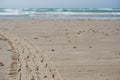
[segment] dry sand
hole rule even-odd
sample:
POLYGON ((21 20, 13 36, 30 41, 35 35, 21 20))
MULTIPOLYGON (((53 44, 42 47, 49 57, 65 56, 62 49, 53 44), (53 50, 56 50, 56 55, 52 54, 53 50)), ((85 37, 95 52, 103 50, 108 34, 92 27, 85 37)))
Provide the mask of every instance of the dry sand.
POLYGON ((120 80, 120 20, 61 20, 51 20, 29 19, 1 19, 0 22, 0 80, 63 80, 116 80, 120 80))

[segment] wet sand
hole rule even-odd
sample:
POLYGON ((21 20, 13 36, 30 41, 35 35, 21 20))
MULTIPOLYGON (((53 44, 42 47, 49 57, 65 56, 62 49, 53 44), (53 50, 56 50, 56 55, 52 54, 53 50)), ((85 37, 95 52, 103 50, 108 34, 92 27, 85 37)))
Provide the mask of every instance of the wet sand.
POLYGON ((37 80, 41 79, 46 80, 80 80, 120 80, 120 75, 119 77, 120 71, 120 20, 61 20, 50 20, 30 19, 1 19, 0 22, 0 70, 0 80, 20 80, 18 79, 25 80, 37 80))

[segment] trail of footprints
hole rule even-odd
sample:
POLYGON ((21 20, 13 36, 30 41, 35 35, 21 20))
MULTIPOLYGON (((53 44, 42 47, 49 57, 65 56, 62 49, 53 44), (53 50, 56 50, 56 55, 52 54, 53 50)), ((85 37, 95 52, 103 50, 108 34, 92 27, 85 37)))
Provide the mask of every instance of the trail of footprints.
POLYGON ((39 51, 36 48, 31 42, 26 39, 22 39, 12 35, 6 34, 5 32, 1 32, 0 35, 6 39, 7 39, 8 42, 11 47, 11 48, 10 52, 11 50, 13 54, 12 57, 12 61, 10 66, 10 70, 9 74, 10 78, 9 80, 63 80, 53 64, 48 58, 46 55, 44 55, 39 51))

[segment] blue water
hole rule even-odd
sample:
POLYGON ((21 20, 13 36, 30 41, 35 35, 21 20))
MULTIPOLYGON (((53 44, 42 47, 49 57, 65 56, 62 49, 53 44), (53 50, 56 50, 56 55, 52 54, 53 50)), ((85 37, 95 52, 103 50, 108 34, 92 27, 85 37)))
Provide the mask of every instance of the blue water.
POLYGON ((120 19, 120 8, 79 8, 81 9, 75 8, 28 8, 22 9, 16 8, 8 9, 4 8, 0 8, 0 18, 33 18, 48 19, 120 19))

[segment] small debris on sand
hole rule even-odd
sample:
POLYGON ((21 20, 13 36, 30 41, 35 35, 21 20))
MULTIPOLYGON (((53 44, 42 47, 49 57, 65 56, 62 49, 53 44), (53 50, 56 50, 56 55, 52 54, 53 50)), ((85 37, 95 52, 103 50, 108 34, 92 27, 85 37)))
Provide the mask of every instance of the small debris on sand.
POLYGON ((38 39, 38 37, 34 37, 33 39, 38 39))
POLYGON ((78 32, 78 36, 80 33, 81 32, 78 32))
POLYGON ((0 66, 4 66, 5 65, 1 62, 0 61, 0 66))
POLYGON ((92 46, 88 47, 91 48, 92 48, 92 46))
POLYGON ((55 51, 55 49, 51 49, 51 51, 55 51))
POLYGON ((118 32, 120 29, 118 28, 117 29, 118 32))
POLYGON ((70 33, 65 33, 68 35, 70 33))
POLYGON ((75 49, 76 47, 77 46, 72 47, 75 49))
POLYGON ((68 29, 65 29, 65 31, 68 31, 68 29))

